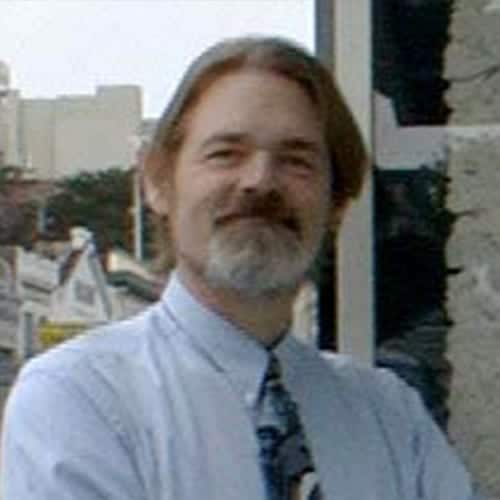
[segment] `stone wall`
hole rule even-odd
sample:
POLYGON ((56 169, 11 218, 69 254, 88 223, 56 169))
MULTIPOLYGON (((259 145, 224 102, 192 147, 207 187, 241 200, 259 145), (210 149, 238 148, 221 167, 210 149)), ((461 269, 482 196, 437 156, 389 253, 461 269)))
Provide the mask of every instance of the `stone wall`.
POLYGON ((446 54, 446 77, 451 82, 446 100, 452 112, 450 118, 449 184, 448 209, 457 217, 447 248, 447 263, 452 272, 448 281, 448 312, 453 324, 448 336, 448 354, 454 369, 450 402, 451 418, 449 425, 450 436, 473 474, 488 497, 500 497, 500 233, 500 4, 491 0, 455 0, 450 33, 450 42, 446 54))

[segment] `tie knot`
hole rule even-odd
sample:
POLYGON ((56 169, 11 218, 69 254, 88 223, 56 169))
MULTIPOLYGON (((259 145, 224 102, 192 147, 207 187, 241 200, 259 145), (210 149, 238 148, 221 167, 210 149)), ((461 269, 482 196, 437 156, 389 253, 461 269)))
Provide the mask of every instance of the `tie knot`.
POLYGON ((276 382, 281 381, 282 375, 281 365, 279 360, 275 354, 271 352, 270 355, 264 381, 265 386, 271 382, 276 382))
POLYGON ((260 421, 261 425, 266 425, 271 421, 275 427, 280 429, 281 434, 286 435, 298 425, 298 418, 297 407, 283 383, 282 377, 281 366, 278 358, 271 352, 269 359, 268 366, 262 386, 261 405, 261 417, 260 421))

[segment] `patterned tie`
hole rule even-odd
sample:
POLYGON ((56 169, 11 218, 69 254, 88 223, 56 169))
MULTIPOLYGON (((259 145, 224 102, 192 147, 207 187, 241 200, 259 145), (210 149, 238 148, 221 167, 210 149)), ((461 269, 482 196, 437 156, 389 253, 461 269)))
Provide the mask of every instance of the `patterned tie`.
POLYGON ((263 383, 257 429, 257 434, 260 444, 260 457, 266 483, 267 495, 268 500, 323 500, 319 486, 312 459, 305 437, 298 413, 297 406, 282 383, 280 365, 276 356, 271 353, 268 367, 263 383))

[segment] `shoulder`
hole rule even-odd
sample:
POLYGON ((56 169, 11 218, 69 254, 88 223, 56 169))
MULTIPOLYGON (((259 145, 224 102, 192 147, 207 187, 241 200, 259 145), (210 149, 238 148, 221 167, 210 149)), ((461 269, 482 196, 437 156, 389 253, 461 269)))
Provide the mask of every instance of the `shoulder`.
POLYGON ((100 366, 120 361, 124 363, 137 361, 137 354, 143 351, 151 342, 155 342, 159 329, 168 334, 169 326, 165 324, 159 325, 160 321, 158 317, 158 303, 143 312, 126 320, 119 321, 100 326, 87 331, 33 358, 24 365, 20 373, 19 380, 27 378, 34 374, 47 373, 72 378, 87 367, 99 368, 100 366))
POLYGON ((364 366, 349 357, 330 353, 320 353, 317 362, 322 364, 336 392, 340 393, 343 406, 349 406, 349 411, 345 414, 354 420, 360 416, 364 421, 363 430, 369 429, 372 436, 378 436, 376 450, 381 463, 384 450, 396 466, 401 478, 404 478, 406 491, 413 491, 413 487, 422 492, 422 498, 438 498, 470 499, 474 498, 471 488, 470 478, 455 450, 451 447, 445 435, 436 424, 425 407, 419 394, 402 379, 389 369, 364 366))
POLYGON ((336 393, 347 400, 360 401, 372 405, 376 408, 385 405, 395 406, 399 405, 403 407, 411 400, 418 397, 415 391, 393 372, 385 368, 379 368, 363 364, 351 356, 327 351, 321 351, 296 339, 289 339, 284 349, 286 362, 292 366, 301 379, 307 379, 307 384, 322 387, 333 387, 336 393))
POLYGON ((27 362, 21 370, 9 394, 10 406, 24 407, 36 404, 50 412, 52 403, 57 403, 58 409, 74 404, 83 404, 84 399, 103 412, 121 407, 129 401, 131 405, 144 391, 157 369, 157 352, 160 348, 168 351, 168 336, 175 331, 175 326, 164 320, 157 304, 131 319, 102 326, 84 333, 77 337, 39 355, 27 362))
POLYGON ((398 406, 406 406, 408 402, 418 396, 415 390, 393 372, 388 369, 364 365, 350 356, 328 352, 320 352, 321 362, 331 374, 343 385, 358 394, 362 395, 364 399, 369 401, 376 406, 385 405, 398 406))
POLYGON ((425 436, 435 435, 440 433, 417 391, 389 369, 366 366, 347 356, 326 353, 322 353, 321 358, 343 399, 359 411, 371 415, 378 428, 386 435, 397 442, 406 441, 408 446, 412 447, 425 436))
POLYGON ((319 356, 324 366, 333 374, 346 383, 365 388, 365 389, 393 393, 394 391, 398 392, 407 388, 407 384, 389 369, 365 365, 353 358, 352 356, 324 351, 320 351, 319 356))

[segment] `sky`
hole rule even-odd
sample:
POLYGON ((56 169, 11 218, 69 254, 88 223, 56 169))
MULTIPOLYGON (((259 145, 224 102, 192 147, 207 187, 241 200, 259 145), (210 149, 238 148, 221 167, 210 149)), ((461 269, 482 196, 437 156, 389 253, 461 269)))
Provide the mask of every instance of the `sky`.
POLYGON ((275 34, 288 37, 312 49, 314 44, 314 25, 313 0, 0 0, 0 60, 8 64, 11 72, 11 87, 19 89, 24 98, 49 97, 64 94, 92 94, 98 84, 137 84, 143 88, 144 117, 154 117, 160 114, 189 62, 205 48, 222 38, 247 34, 275 34))

